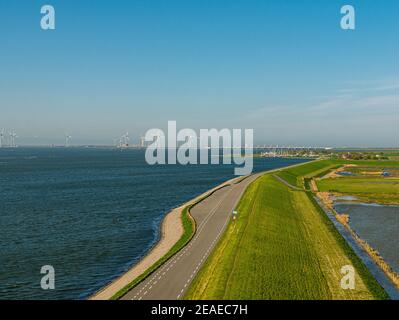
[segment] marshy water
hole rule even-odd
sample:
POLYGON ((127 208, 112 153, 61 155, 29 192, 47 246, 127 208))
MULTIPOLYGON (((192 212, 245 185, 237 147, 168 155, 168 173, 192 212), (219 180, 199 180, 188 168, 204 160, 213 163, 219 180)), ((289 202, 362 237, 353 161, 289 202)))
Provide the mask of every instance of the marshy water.
POLYGON ((372 204, 346 203, 335 203, 336 212, 348 214, 350 215, 350 225, 362 239, 366 241, 375 249, 379 252, 384 259, 393 269, 395 271, 399 273, 399 206, 388 206, 372 204))

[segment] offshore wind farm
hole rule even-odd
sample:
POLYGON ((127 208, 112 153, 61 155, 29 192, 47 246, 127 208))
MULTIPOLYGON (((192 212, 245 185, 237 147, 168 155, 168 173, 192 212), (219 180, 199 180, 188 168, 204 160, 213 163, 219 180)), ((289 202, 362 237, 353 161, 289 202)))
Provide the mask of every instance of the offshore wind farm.
POLYGON ((14 148, 18 147, 17 143, 17 139, 18 137, 15 131, 11 130, 7 131, 7 130, 3 128, 0 132, 0 148, 4 147, 4 148, 8 147, 9 148, 14 148))
MULTIPOLYGON (((287 156, 296 152, 308 151, 308 153, 320 151, 326 151, 334 149, 327 146, 299 146, 271 145, 265 145, 256 145, 252 148, 263 156, 269 156, 274 157, 283 156, 287 156)), ((159 137, 153 141, 147 141, 143 135, 135 138, 133 143, 131 143, 132 139, 127 131, 118 138, 114 138, 112 144, 105 144, 99 146, 113 146, 121 149, 132 148, 146 148, 151 143, 159 139, 159 137)), ((18 137, 15 131, 11 130, 1 129, 0 134, 0 147, 18 147, 17 141, 18 137)), ((59 145, 51 144, 51 146, 62 146, 66 147, 77 146, 75 147, 88 146, 84 142, 80 144, 73 144, 73 138, 70 134, 66 133, 64 135, 64 143, 59 145)), ((22 144, 22 146, 28 146, 32 147, 39 146, 44 146, 45 144, 37 143, 39 144, 22 144)), ((201 142, 196 146, 201 147, 201 142)), ((190 147, 194 148, 194 144, 190 147)), ((180 142, 182 145, 184 142, 180 142)))

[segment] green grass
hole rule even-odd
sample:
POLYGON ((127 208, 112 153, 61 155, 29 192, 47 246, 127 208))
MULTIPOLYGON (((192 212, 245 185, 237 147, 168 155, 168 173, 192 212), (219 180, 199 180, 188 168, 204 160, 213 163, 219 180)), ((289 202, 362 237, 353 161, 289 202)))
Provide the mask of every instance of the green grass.
POLYGON ((320 191, 333 191, 345 193, 374 193, 399 194, 399 179, 376 178, 348 177, 342 177, 338 178, 334 178, 324 179, 317 182, 320 191))
POLYGON ((359 161, 345 161, 342 163, 350 164, 354 164, 360 166, 366 166, 385 167, 399 167, 399 161, 385 160, 376 161, 372 160, 361 160, 359 161))
POLYGON ((370 202, 384 204, 399 204, 399 162, 391 161, 348 161, 344 164, 354 164, 357 166, 351 167, 347 167, 344 171, 352 172, 355 176, 338 177, 316 180, 319 191, 326 192, 334 192, 344 194, 352 195, 358 198, 359 201, 366 202, 370 202), (379 174, 385 170, 387 170, 391 173, 391 177, 383 177, 379 174))
POLYGON ((303 165, 291 168, 285 169, 276 174, 285 180, 292 185, 300 187, 303 187, 303 179, 319 175, 324 175, 328 173, 331 169, 336 168, 346 162, 339 160, 321 160, 319 161, 315 161, 307 163, 303 165))
POLYGON ((354 176, 367 177, 377 177, 375 178, 381 177, 381 176, 384 171, 388 171, 390 174, 389 178, 390 177, 399 177, 399 167, 397 166, 377 166, 379 167, 373 166, 356 166, 352 167, 347 167, 344 171, 350 172, 354 174, 354 176))
MULTIPOLYGON (((366 268, 349 247, 319 207, 315 205, 309 193, 302 191, 294 191, 274 178, 271 174, 267 174, 251 184, 246 191, 238 206, 239 217, 237 221, 231 222, 218 245, 194 280, 187 293, 185 299, 356 299, 386 299, 387 295, 374 279, 366 268), (344 290, 340 288, 341 267, 350 264, 356 268, 356 290, 344 290)), ((298 177, 319 171, 333 163, 319 161, 288 169, 288 174, 283 174, 291 184, 294 176, 297 186, 298 177)))
POLYGON ((360 201, 368 202, 372 202, 384 204, 399 204, 399 178, 368 177, 360 176, 361 177, 354 176, 356 177, 345 177, 324 179, 317 181, 318 189, 323 192, 334 192, 356 196, 360 201))
MULTIPOLYGON (((199 199, 190 205, 187 206, 183 209, 181 218, 183 227, 183 233, 181 237, 169 251, 161 258, 149 268, 142 274, 126 286, 113 295, 110 300, 117 300, 121 298, 128 292, 144 280, 155 271, 168 260, 178 252, 185 247, 187 243, 191 240, 195 233, 196 227, 195 221, 190 214, 190 210, 199 203, 219 190, 225 186, 223 186, 216 189, 204 196, 199 199)), ((247 177, 243 177, 244 180, 247 177)))

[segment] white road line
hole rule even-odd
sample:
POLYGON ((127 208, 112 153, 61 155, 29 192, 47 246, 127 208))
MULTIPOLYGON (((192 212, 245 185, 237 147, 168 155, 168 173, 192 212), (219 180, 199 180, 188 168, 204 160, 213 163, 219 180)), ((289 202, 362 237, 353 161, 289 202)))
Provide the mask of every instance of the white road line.
MULTIPOLYGON (((213 241, 208 249, 204 255, 201 259, 200 263, 197 266, 195 270, 197 270, 202 263, 205 258, 209 253, 210 250, 213 249, 214 246, 217 240, 219 240, 219 239, 227 224, 230 220, 230 216, 228 215, 227 219, 226 219, 224 224, 217 235, 217 236, 213 241)), ((187 286, 188 282, 189 283, 193 276, 194 272, 187 281, 183 288, 181 292, 182 293, 187 286)), ((236 202, 233 207, 233 210, 236 206, 236 202)))
MULTIPOLYGON (((179 259, 191 252, 191 250, 187 250, 190 248, 196 243, 209 220, 215 213, 220 206, 223 201, 231 193, 235 186, 230 185, 230 189, 222 199, 218 203, 208 214, 199 226, 195 235, 188 246, 182 251, 180 255, 176 255, 161 267, 159 271, 155 275, 139 292, 139 293, 147 287, 152 282, 153 282, 157 275, 169 265, 170 265, 162 274, 162 276, 172 268, 176 263, 179 259)), ((200 262, 195 269, 193 273, 187 281, 184 287, 180 292, 183 292, 190 280, 191 280, 201 264, 219 238, 225 227, 230 219, 230 215, 228 215, 226 220, 223 226, 217 235, 217 236, 213 241, 203 257, 202 257, 200 262)), ((145 296, 148 291, 152 289, 153 285, 154 285, 159 281, 155 281, 144 294, 145 296)), ((233 210, 236 205, 236 203, 234 203, 233 210)), ((159 280, 162 278, 160 277, 157 279, 159 280)), ((181 296, 179 294, 178 298, 181 296)), ((141 296, 139 300, 141 300, 141 296)))

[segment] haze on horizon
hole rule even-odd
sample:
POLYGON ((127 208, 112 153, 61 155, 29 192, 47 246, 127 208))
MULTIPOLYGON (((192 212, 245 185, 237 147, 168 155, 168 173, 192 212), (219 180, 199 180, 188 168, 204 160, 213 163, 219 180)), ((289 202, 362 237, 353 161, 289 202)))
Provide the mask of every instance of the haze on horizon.
POLYGON ((397 40, 399 3, 395 0, 374 1, 370 0, 327 1, 297 0, 236 0, 227 2, 220 0, 164 0, 102 1, 93 6, 91 1, 47 1, 56 8, 56 31, 43 31, 40 27, 40 11, 43 1, 0 1, 0 43, 1 47, 0 78, 0 128, 16 130, 19 145, 63 144, 66 132, 72 136, 72 144, 88 144, 111 145, 113 140, 128 131, 134 143, 150 128, 166 129, 167 120, 176 120, 179 128, 251 128, 255 130, 255 144, 392 147, 398 146, 399 124, 399 44, 397 40), (343 4, 352 4, 356 10, 356 31, 345 31, 340 28, 340 9, 343 4))

